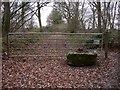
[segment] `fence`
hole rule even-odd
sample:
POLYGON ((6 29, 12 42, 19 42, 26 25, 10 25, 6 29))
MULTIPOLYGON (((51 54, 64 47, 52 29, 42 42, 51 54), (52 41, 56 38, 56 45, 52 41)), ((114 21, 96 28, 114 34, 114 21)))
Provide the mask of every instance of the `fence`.
POLYGON ((60 58, 65 57, 68 52, 71 51, 79 51, 77 50, 82 49, 90 51, 97 50, 97 49, 102 50, 103 42, 103 34, 101 33, 51 33, 31 32, 18 32, 16 33, 9 33, 10 53, 10 57, 42 57, 40 58, 55 57, 60 58))

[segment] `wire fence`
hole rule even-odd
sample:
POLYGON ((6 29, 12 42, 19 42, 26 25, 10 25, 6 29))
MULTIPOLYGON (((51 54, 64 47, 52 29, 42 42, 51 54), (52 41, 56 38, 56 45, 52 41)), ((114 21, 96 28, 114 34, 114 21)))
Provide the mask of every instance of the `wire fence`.
POLYGON ((76 52, 80 50, 81 49, 89 51, 98 50, 96 49, 102 50, 103 42, 103 34, 101 33, 55 33, 33 32, 19 32, 15 33, 9 33, 9 37, 10 53, 10 57, 42 57, 40 58, 47 57, 57 57, 62 58, 60 57, 65 57, 69 51, 74 51, 76 52))

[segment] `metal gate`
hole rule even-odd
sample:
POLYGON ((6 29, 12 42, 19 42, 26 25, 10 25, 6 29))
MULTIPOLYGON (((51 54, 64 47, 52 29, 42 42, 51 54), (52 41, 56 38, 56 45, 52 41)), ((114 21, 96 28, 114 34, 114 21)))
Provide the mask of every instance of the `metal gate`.
POLYGON ((14 33, 9 33, 10 57, 34 57, 32 58, 38 57, 43 59, 44 58, 54 58, 52 57, 61 58, 65 58, 66 54, 70 51, 78 51, 80 49, 90 50, 94 50, 101 49, 103 44, 103 34, 101 33, 62 33, 58 32, 54 33, 42 32, 18 32, 14 33))

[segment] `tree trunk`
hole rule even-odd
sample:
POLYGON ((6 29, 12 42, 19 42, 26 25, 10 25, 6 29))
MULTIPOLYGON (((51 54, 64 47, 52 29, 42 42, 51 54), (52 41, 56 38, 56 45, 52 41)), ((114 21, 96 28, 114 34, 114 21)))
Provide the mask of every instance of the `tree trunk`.
POLYGON ((95 29, 95 16, 96 10, 94 6, 94 4, 93 6, 91 2, 90 5, 93 15, 92 13, 92 29, 95 29))
POLYGON ((93 23, 92 28, 95 29, 95 9, 93 12, 93 23))
POLYGON ((112 23, 110 23, 110 29, 114 29, 115 20, 116 14, 117 3, 116 1, 115 5, 114 9, 115 7, 114 12, 114 14, 112 19, 112 23))
POLYGON ((98 29, 100 33, 102 32, 101 27, 101 5, 100 0, 98 0, 97 4, 97 8, 98 18, 98 29))
POLYGON ((110 9, 110 2, 108 2, 107 9, 107 14, 108 20, 107 21, 109 27, 110 25, 111 20, 110 9))
MULTIPOLYGON (((0 23, 0 39, 2 35, 2 23, 0 23)), ((2 16, 1 8, 2 4, 0 1, 0 16, 2 16)), ((0 21, 2 21, 2 18, 0 18, 0 21)))
POLYGON ((107 21, 107 17, 106 13, 107 11, 106 6, 106 2, 104 2, 104 12, 102 17, 103 21, 103 29, 106 30, 107 21))
MULTIPOLYGON (((120 30, 120 3, 118 6, 118 30, 120 30)), ((119 34, 120 36, 120 33, 119 34)))
POLYGON ((23 24, 25 20, 24 21, 25 17, 24 19, 25 11, 25 7, 24 6, 25 2, 22 2, 22 12, 21 17, 22 21, 21 19, 22 30, 24 30, 24 24, 23 24))
POLYGON ((3 41, 2 43, 4 44, 2 44, 3 46, 3 51, 5 52, 2 52, 6 54, 4 54, 5 58, 7 56, 8 58, 9 54, 9 46, 8 39, 8 35, 10 28, 10 4, 11 3, 7 2, 2 3, 4 4, 4 18, 3 16, 4 20, 3 18, 4 22, 3 20, 3 26, 2 30, 3 34, 3 39, 2 37, 3 41))
POLYGON ((40 8, 41 10, 39 2, 37 2, 38 12, 38 20, 39 22, 40 32, 42 32, 42 26, 41 19, 41 15, 40 8))
POLYGON ((75 23, 76 25, 75 29, 78 30, 79 28, 79 2, 76 2, 75 6, 76 4, 75 11, 75 23))

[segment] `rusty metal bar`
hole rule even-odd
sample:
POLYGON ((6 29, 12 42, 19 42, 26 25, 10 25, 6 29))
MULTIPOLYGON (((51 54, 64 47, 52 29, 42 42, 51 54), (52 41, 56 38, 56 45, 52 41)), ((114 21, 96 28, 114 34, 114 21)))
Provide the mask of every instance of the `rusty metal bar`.
POLYGON ((56 33, 52 33, 48 32, 50 33, 46 32, 16 32, 14 33, 9 33, 9 35, 22 35, 33 34, 46 35, 100 35, 101 34, 102 36, 102 33, 58 33, 60 32, 56 33))

